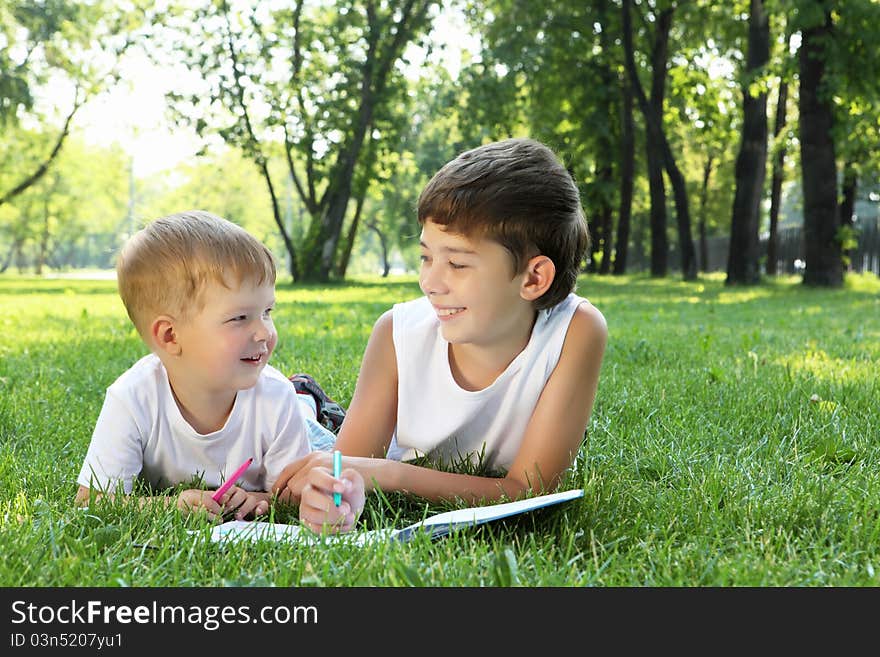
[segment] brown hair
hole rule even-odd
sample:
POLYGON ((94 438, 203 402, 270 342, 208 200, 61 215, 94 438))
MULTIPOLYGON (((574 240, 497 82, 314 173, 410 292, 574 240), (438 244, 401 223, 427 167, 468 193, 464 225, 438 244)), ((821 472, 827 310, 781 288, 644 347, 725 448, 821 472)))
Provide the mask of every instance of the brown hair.
POLYGON ((559 303, 575 288, 582 261, 589 247, 590 239, 577 186, 569 173, 549 148, 533 139, 510 139, 487 144, 462 153, 439 170, 422 191, 418 203, 418 220, 420 224, 431 221, 463 235, 480 235, 496 241, 512 254, 515 272, 521 272, 530 257, 541 254, 551 259, 556 267, 556 276, 548 291, 534 302, 536 310, 549 308, 559 303))
POLYGON ((240 285, 245 278, 261 284, 267 281, 274 285, 276 278, 276 269, 273 255, 264 245, 238 225, 204 211, 192 210, 156 219, 131 237, 119 252, 116 265, 118 290, 130 318, 141 335, 146 339, 148 324, 156 315, 168 313, 184 320, 202 308, 201 296, 207 282, 217 282, 227 287, 232 283, 240 285))

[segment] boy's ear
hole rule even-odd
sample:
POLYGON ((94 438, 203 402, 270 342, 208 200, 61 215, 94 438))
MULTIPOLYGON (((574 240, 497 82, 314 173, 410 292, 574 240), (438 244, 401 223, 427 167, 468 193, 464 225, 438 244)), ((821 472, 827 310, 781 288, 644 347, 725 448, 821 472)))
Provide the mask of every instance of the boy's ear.
POLYGON ((150 334, 151 340, 155 349, 166 353, 169 355, 178 355, 180 352, 180 346, 177 340, 177 336, 175 331, 173 318, 165 315, 160 315, 151 322, 150 329, 150 334))
POLYGON ((528 261, 523 277, 523 280, 520 293, 522 298, 528 301, 534 301, 547 292, 555 278, 555 265, 551 259, 543 255, 539 255, 532 258, 528 261))

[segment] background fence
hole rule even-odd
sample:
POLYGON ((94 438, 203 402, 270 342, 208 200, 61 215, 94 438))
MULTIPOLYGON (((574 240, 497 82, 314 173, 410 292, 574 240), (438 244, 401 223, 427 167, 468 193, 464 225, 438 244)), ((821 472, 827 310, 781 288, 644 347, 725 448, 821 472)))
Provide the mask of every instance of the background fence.
MULTIPOLYGON (((855 224, 858 246, 850 252, 849 270, 856 272, 872 272, 880 277, 880 215, 866 219, 862 218, 855 224)), ((777 273, 802 274, 805 259, 804 236, 802 226, 781 228, 778 232, 777 261, 777 273)), ((707 238, 707 265, 701 270, 711 272, 727 272, 729 237, 725 236, 707 238)), ((648 253, 633 249, 628 262, 628 271, 643 271, 650 268, 650 258, 648 253)), ((667 260, 670 271, 680 271, 680 251, 677 245, 670 247, 667 260)), ((760 246, 761 257, 766 259, 768 235, 761 235, 760 246)), ((699 252, 699 244, 695 242, 695 247, 699 252)))

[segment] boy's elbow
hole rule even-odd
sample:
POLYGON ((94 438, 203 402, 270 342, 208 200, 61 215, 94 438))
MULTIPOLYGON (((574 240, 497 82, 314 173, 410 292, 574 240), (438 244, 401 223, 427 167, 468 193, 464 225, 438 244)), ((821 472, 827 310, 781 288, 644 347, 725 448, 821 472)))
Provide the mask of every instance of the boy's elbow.
POLYGON ((82 485, 79 485, 74 501, 75 506, 80 507, 88 507, 91 499, 99 500, 103 497, 103 493, 97 492, 93 493, 90 488, 82 485))
POLYGON ((537 472, 523 472, 520 477, 509 473, 503 480, 502 487, 509 498, 514 500, 532 496, 548 494, 555 492, 558 488, 562 481, 562 473, 558 473, 548 478, 543 476, 537 472))
POLYGON ((526 497, 533 491, 535 491, 535 487, 525 480, 508 474, 501 481, 501 487, 505 496, 511 500, 517 500, 526 497))

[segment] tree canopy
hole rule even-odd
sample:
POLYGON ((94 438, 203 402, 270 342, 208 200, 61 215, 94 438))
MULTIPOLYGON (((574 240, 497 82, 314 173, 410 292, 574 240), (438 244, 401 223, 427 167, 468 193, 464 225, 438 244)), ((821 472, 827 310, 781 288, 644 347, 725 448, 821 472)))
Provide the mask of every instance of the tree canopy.
MULTIPOLYGON (((115 83, 118 57, 132 47, 142 48, 156 61, 183 71, 167 99, 170 117, 203 138, 204 152, 172 176, 135 181, 130 172, 106 187, 115 195, 104 210, 119 213, 109 222, 123 234, 155 215, 200 205, 250 227, 280 255, 294 281, 328 281, 365 268, 350 261, 367 258, 383 274, 396 265, 414 266, 415 204, 421 187, 440 166, 463 150, 510 135, 536 137, 558 152, 580 188, 594 243, 584 271, 609 274, 646 267, 653 276, 667 276, 670 265, 687 280, 708 269, 727 269, 729 284, 755 284, 782 259, 779 231, 802 225, 806 239, 806 284, 839 285, 852 249, 871 226, 861 208, 877 205, 880 80, 864 72, 879 69, 880 48, 870 36, 880 17, 880 4, 868 0, 741 0, 731 3, 666 0, 549 0, 343 0, 276 2, 237 0, 175 0, 161 6, 139 1, 124 5, 96 0, 6 2, 0 10, 0 241, 6 257, 38 268, 78 260, 59 256, 63 244, 90 225, 87 195, 67 193, 77 187, 90 188, 61 158, 81 107, 115 83), (466 42, 451 35, 438 39, 437 20, 458 12, 475 45, 452 71, 442 64, 442 54, 466 42)), ((70 157, 79 158, 90 146, 78 142, 70 157)), ((95 236, 109 229, 106 222, 92 226, 95 236)))

